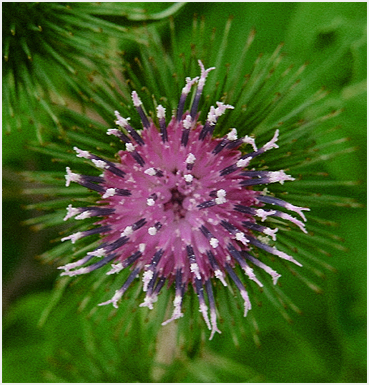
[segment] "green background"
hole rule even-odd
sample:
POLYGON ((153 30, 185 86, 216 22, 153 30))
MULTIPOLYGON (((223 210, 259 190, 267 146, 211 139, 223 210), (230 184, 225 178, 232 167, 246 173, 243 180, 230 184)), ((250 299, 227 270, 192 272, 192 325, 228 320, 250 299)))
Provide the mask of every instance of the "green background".
MULTIPOLYGON (((30 215, 21 208, 30 201, 21 193, 25 183, 17 172, 47 168, 42 158, 25 148, 26 141, 35 137, 33 127, 26 126, 3 137, 3 304, 4 308, 3 361, 3 382, 151 382, 151 358, 133 354, 136 344, 145 344, 145 340, 136 340, 132 336, 118 347, 109 345, 110 331, 100 327, 92 332, 81 314, 68 307, 67 297, 42 328, 38 327, 39 316, 50 300, 54 280, 57 275, 56 268, 42 265, 34 258, 47 249, 50 241, 57 234, 56 230, 33 232, 21 223, 30 215), (57 346, 58 358, 54 357, 57 346), (108 356, 101 357, 105 351, 108 356)), ((292 297, 304 314, 293 316, 293 326, 280 317, 267 310, 264 317, 272 317, 259 335, 261 346, 257 348, 249 337, 237 348, 221 336, 207 345, 207 354, 176 362, 168 371, 166 379, 170 382, 366 382, 366 211, 362 208, 325 209, 322 215, 341 224, 334 232, 345 239, 346 251, 335 251, 328 261, 337 269, 337 273, 327 273, 326 279, 318 284, 324 289, 321 295, 301 289, 293 289, 292 297)), ((313 87, 324 85, 331 91, 330 103, 335 107, 344 105, 346 111, 341 115, 339 137, 349 136, 357 151, 332 160, 326 167, 334 177, 362 182, 359 186, 345 188, 344 194, 365 205, 366 152, 366 3, 207 3, 187 3, 175 16, 179 45, 190 42, 193 14, 204 15, 208 34, 214 26, 221 32, 229 15, 234 15, 230 38, 231 45, 228 61, 236 60, 251 29, 255 26, 257 34, 249 56, 254 57, 260 52, 271 53, 280 42, 285 42, 284 49, 290 60, 298 65, 309 59, 313 87), (339 52, 339 56, 330 55, 339 52)), ((136 3, 135 7, 144 7, 153 13, 168 7, 170 3, 136 3)), ((132 25, 133 21, 118 19, 121 24, 132 25)))

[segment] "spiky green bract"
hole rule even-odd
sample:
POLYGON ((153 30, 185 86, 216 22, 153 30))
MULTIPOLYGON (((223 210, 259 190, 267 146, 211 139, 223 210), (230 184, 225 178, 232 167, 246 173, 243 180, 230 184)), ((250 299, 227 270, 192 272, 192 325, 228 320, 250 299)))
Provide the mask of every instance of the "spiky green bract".
POLYGON ((62 130, 62 125, 54 109, 55 104, 65 106, 73 100, 82 102, 89 97, 89 78, 96 71, 106 77, 113 62, 117 59, 112 41, 118 40, 124 45, 138 37, 124 26, 128 19, 141 20, 148 18, 159 19, 179 10, 179 6, 168 7, 152 16, 139 7, 134 7, 121 3, 97 3, 9 2, 3 4, 3 114, 4 130, 9 133, 14 128, 25 130, 27 126, 34 125, 39 141, 42 142, 42 138, 49 135, 52 127, 62 130), (101 15, 105 17, 112 14, 119 17, 111 22, 103 19, 101 15))
MULTIPOLYGON (((320 293, 313 276, 323 277, 325 269, 333 269, 325 261, 331 249, 342 248, 339 240, 329 229, 332 224, 319 216, 319 207, 331 204, 335 206, 356 205, 351 199, 334 195, 336 186, 351 184, 345 181, 331 181, 323 166, 329 159, 354 149, 338 147, 347 139, 326 143, 320 140, 328 129, 335 128, 339 111, 330 111, 323 102, 328 93, 324 90, 310 90, 309 76, 304 73, 306 65, 295 68, 283 58, 281 45, 270 55, 251 57, 249 49, 255 35, 253 30, 246 40, 237 62, 227 65, 228 32, 231 27, 231 20, 227 24, 224 32, 205 41, 203 37, 204 22, 195 20, 191 48, 178 47, 174 22, 170 24, 169 35, 164 44, 155 29, 148 28, 145 34, 148 44, 138 44, 139 53, 137 58, 125 57, 122 70, 113 78, 102 78, 97 75, 92 79, 93 99, 84 104, 85 114, 68 109, 60 109, 57 113, 66 131, 58 140, 37 150, 52 157, 61 164, 62 172, 27 175, 46 186, 42 189, 28 190, 28 193, 42 193, 55 200, 46 203, 53 210, 48 216, 33 219, 28 222, 40 228, 63 222, 66 205, 74 202, 80 206, 93 204, 99 197, 81 187, 64 188, 64 166, 69 165, 82 174, 91 174, 91 166, 72 152, 73 145, 115 162, 115 156, 122 144, 106 136, 106 130, 114 125, 114 111, 118 110, 123 117, 130 117, 132 127, 141 128, 140 120, 131 103, 131 90, 137 90, 148 115, 157 125, 156 108, 160 103, 170 111, 176 108, 186 76, 195 77, 198 73, 198 58, 208 67, 217 66, 205 87, 200 106, 200 120, 204 122, 210 107, 218 101, 233 105, 235 110, 218 120, 216 135, 222 136, 234 126, 240 135, 255 136, 257 144, 267 143, 278 128, 280 132, 279 148, 266 154, 252 165, 257 169, 267 170, 284 169, 297 179, 294 183, 267 187, 270 193, 295 205, 312 208, 307 216, 309 234, 304 234, 274 218, 271 223, 279 228, 277 248, 299 257, 304 265, 303 271, 290 266, 287 262, 275 259, 262 251, 254 251, 256 256, 268 262, 282 274, 282 279, 291 273, 297 277, 295 285, 303 284, 320 293)), ((123 299, 124 305, 117 309, 97 308, 97 304, 112 297, 105 292, 120 287, 127 278, 129 271, 122 272, 113 279, 105 274, 108 268, 72 280, 81 308, 103 322, 107 319, 117 325, 117 334, 125 335, 140 322, 146 325, 147 344, 155 346, 157 334, 164 328, 160 324, 170 313, 174 294, 172 290, 163 290, 153 311, 137 308, 144 298, 141 291, 142 282, 138 280, 123 299)), ((236 345, 249 335, 258 343, 258 317, 265 309, 255 306, 245 320, 239 308, 243 303, 230 281, 226 288, 216 284, 214 292, 224 335, 233 339, 236 345)), ((195 294, 189 291, 184 300, 185 316, 177 321, 176 344, 190 356, 195 355, 205 336, 205 329, 199 313, 195 294)), ((252 304, 270 303, 289 321, 289 310, 300 311, 285 292, 268 277, 259 273, 265 285, 261 291, 251 285, 240 269, 238 275, 249 292, 252 304)), ((78 259, 96 247, 99 241, 97 236, 93 241, 90 237, 79 241, 76 247, 61 243, 43 255, 44 260, 61 265, 78 259)), ((61 238, 71 233, 88 229, 95 221, 71 222, 71 226, 61 232, 61 238)), ((63 296, 60 287, 55 293, 55 300, 45 312, 44 318, 63 296)), ((67 277, 63 286, 65 291, 70 281, 67 277)), ((32 207, 47 208, 43 203, 32 207)))

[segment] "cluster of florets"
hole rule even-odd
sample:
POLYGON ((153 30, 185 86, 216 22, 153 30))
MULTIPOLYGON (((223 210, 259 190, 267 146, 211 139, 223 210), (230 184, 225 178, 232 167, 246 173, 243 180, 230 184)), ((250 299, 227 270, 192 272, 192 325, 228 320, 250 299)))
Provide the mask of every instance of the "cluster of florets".
POLYGON ((244 301, 244 316, 252 308, 247 291, 234 269, 237 264, 242 268, 248 278, 259 286, 263 286, 253 268, 261 269, 268 273, 275 285, 280 275, 255 256, 252 249, 257 248, 280 258, 301 266, 294 258, 271 245, 276 239, 277 228, 271 228, 263 224, 270 217, 277 217, 291 222, 306 232, 303 222, 288 214, 275 208, 275 206, 295 212, 305 221, 303 211, 308 209, 292 205, 263 191, 254 189, 253 186, 295 180, 282 170, 276 171, 256 170, 252 168, 252 160, 270 149, 277 148, 278 129, 269 142, 258 148, 253 137, 238 137, 236 128, 231 128, 229 133, 223 138, 212 137, 219 117, 233 106, 219 102, 211 108, 203 125, 197 120, 199 103, 208 73, 214 68, 205 69, 200 60, 201 76, 193 79, 188 78, 181 94, 177 111, 168 124, 165 110, 160 104, 157 108, 158 127, 147 117, 136 91, 132 92, 133 103, 142 121, 143 129, 140 134, 129 123, 129 118, 124 118, 116 111, 116 123, 120 129, 109 129, 107 133, 118 137, 125 145, 125 150, 119 151, 120 163, 108 161, 75 147, 77 156, 91 160, 96 167, 103 170, 103 175, 96 177, 75 174, 67 167, 66 185, 75 182, 99 194, 98 206, 75 208, 69 205, 66 220, 74 216, 76 220, 94 217, 102 217, 92 229, 75 233, 62 239, 75 242, 80 238, 99 233, 103 242, 83 258, 62 267, 64 275, 73 276, 88 273, 112 262, 111 267, 106 274, 117 274, 128 267, 131 272, 123 286, 117 290, 113 298, 99 305, 113 304, 116 308, 120 299, 136 277, 141 275, 143 291, 147 293, 141 305, 151 309, 164 285, 175 287, 173 316, 162 324, 182 317, 182 302, 185 293, 191 284, 197 294, 201 312, 212 336, 218 331, 215 302, 213 292, 213 280, 218 278, 224 286, 233 281, 244 301), (196 84, 196 90, 190 110, 184 113, 185 99, 196 84), (249 152, 240 151, 241 146, 250 148, 249 152))

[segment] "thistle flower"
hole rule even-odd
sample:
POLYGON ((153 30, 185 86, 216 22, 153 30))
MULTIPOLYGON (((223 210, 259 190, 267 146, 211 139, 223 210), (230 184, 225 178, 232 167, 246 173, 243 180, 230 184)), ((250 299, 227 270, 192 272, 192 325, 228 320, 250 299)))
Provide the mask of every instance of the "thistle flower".
MULTIPOLYGON (((78 247, 72 249, 74 259, 60 267, 63 276, 73 277, 101 271, 102 281, 112 278, 113 284, 108 283, 110 295, 99 304, 118 308, 138 280, 141 294, 135 292, 134 299, 139 298, 138 306, 153 309, 169 297, 158 294, 171 293, 170 310, 161 311, 160 321, 164 326, 174 320, 194 316, 188 300, 195 291, 199 310, 212 338, 216 332, 221 332, 218 321, 223 322, 230 312, 234 318, 240 312, 258 330, 256 320, 248 314, 263 293, 288 320, 284 305, 300 311, 276 284, 283 273, 290 271, 312 289, 319 292, 319 287, 305 275, 305 271, 322 277, 319 266, 332 268, 308 249, 313 241, 317 250, 326 256, 324 245, 340 247, 320 226, 331 224, 315 216, 305 217, 311 206, 330 204, 354 204, 351 199, 316 194, 316 186, 322 184, 335 186, 336 182, 323 181, 326 175, 321 169, 313 170, 314 165, 336 156, 339 152, 330 148, 343 141, 321 144, 317 138, 325 132, 317 127, 340 111, 323 113, 315 107, 327 93, 322 89, 293 106, 294 97, 302 90, 299 77, 305 69, 305 64, 293 72, 291 67, 281 68, 281 46, 268 58, 259 57, 246 76, 240 79, 246 55, 256 33, 251 32, 239 61, 231 70, 218 67, 223 61, 229 27, 228 23, 216 58, 207 55, 205 45, 192 52, 188 62, 176 53, 169 54, 154 31, 150 31, 150 44, 142 46, 140 59, 125 63, 125 80, 115 78, 113 85, 106 80, 106 90, 97 86, 100 105, 100 116, 116 116, 116 127, 108 129, 102 124, 70 111, 65 111, 64 119, 86 129, 66 132, 67 145, 72 144, 75 153, 72 157, 61 145, 37 149, 68 163, 65 176, 68 189, 46 189, 47 193, 60 196, 58 206, 67 202, 67 214, 63 213, 64 222, 74 218, 74 233, 62 237, 63 243, 45 255, 45 259, 66 258, 70 250, 69 241, 78 247), (70 162, 84 168, 85 161, 99 170, 99 174, 79 173, 70 162), (312 239, 305 228, 306 218, 315 235, 312 239), (236 310, 238 301, 228 296, 235 296, 241 300, 244 311, 236 310), (66 196, 72 195, 77 205, 71 203, 66 196), (121 108, 111 108, 119 99, 121 108), (83 187, 71 187, 72 181, 83 187), (207 62, 216 66, 205 69, 207 62), (194 61, 195 56, 206 59, 194 61), (174 111, 170 118, 168 110, 174 111)), ((62 215, 60 211, 48 218, 51 225, 57 223, 62 215)), ((44 181, 55 181, 54 174, 45 177, 44 181)), ((173 31, 171 48, 176 49, 173 31)), ((48 224, 40 218, 32 222, 48 224)))
POLYGON ((269 217, 279 218, 292 223, 306 233, 304 222, 282 210, 290 210, 306 222, 304 213, 308 208, 295 206, 271 195, 265 190, 256 190, 252 187, 295 180, 283 170, 270 171, 254 169, 253 159, 274 148, 278 148, 278 129, 268 142, 258 148, 253 137, 246 136, 239 139, 235 127, 223 138, 214 138, 213 133, 219 117, 235 107, 221 102, 211 107, 204 125, 198 121, 198 108, 207 76, 213 68, 205 69, 200 60, 201 75, 192 79, 187 76, 176 112, 167 123, 165 109, 160 104, 157 108, 158 128, 146 115, 137 91, 132 92, 133 103, 141 119, 143 129, 140 133, 129 124, 130 117, 124 118, 115 110, 116 122, 120 129, 109 129, 107 134, 117 136, 125 145, 125 149, 118 152, 120 163, 111 162, 74 146, 78 157, 87 159, 104 172, 99 177, 76 174, 67 166, 66 187, 75 182, 99 194, 98 206, 76 208, 69 205, 65 220, 74 217, 78 220, 94 217, 103 217, 93 229, 78 232, 61 239, 74 243, 80 238, 99 233, 103 243, 81 259, 58 268, 65 270, 61 275, 74 276, 89 273, 114 261, 106 275, 115 274, 130 267, 131 272, 123 286, 117 290, 112 298, 100 305, 112 304, 117 308, 119 301, 137 276, 141 276, 146 299, 140 304, 151 309, 164 285, 175 286, 174 309, 172 317, 165 321, 163 325, 183 316, 181 307, 183 299, 191 285, 197 294, 201 313, 211 334, 210 339, 218 331, 216 309, 212 287, 214 279, 218 279, 227 287, 226 277, 234 282, 244 302, 244 317, 252 307, 248 293, 234 269, 235 264, 240 266, 246 276, 258 286, 264 287, 253 270, 262 270, 269 274, 275 286, 280 275, 254 254, 256 248, 300 266, 300 262, 270 244, 275 242, 278 227, 268 227, 266 223, 269 217), (189 111, 183 112, 186 99, 195 83, 196 91, 189 111), (239 150, 245 146, 247 150, 244 156, 239 150))

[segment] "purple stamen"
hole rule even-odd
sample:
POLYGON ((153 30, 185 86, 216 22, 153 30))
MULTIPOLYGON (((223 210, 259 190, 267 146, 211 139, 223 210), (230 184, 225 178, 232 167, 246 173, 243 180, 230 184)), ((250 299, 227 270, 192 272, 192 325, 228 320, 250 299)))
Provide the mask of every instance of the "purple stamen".
POLYGON ((75 233, 67 237, 62 238, 61 241, 70 240, 74 244, 76 240, 91 235, 103 233, 108 232, 111 230, 111 227, 108 225, 104 226, 103 226, 84 231, 75 233))
POLYGON ((189 257, 190 267, 190 271, 194 274, 195 278, 195 282, 196 280, 196 279, 201 281, 201 276, 199 271, 199 267, 196 261, 196 259, 193 248, 191 245, 187 245, 186 247, 187 253, 188 259, 189 257))
POLYGON ((250 238, 250 243, 259 248, 269 253, 277 256, 281 258, 289 261, 292 262, 301 267, 302 266, 299 262, 295 260, 290 256, 285 253, 278 250, 274 247, 272 247, 261 242, 255 238, 251 237, 250 238))
POLYGON ((266 220, 268 216, 278 217, 284 219, 288 220, 298 226, 302 231, 306 233, 307 232, 302 222, 294 218, 290 215, 277 210, 265 209, 257 209, 240 205, 239 206, 238 204, 234 206, 234 210, 240 212, 248 214, 259 217, 262 221, 266 220))
POLYGON ((80 157, 85 158, 90 160, 94 163, 96 167, 108 170, 118 176, 123 177, 125 176, 125 172, 118 168, 116 166, 114 163, 103 159, 86 151, 80 150, 79 148, 75 147, 74 148, 74 149, 77 153, 77 157, 80 157))
POLYGON ((105 302, 99 304, 98 306, 101 306, 106 305, 112 303, 115 308, 118 308, 117 302, 119 301, 125 292, 129 287, 130 285, 139 273, 141 268, 137 267, 131 273, 124 284, 120 289, 115 292, 115 294, 112 299, 105 302))
POLYGON ((132 93, 132 97, 133 103, 136 108, 136 109, 139 114, 144 128, 147 129, 150 127, 150 123, 142 107, 142 103, 136 91, 133 91, 132 93))
POLYGON ((209 340, 212 340, 213 337, 216 331, 221 334, 221 331, 218 329, 216 321, 216 311, 215 302, 210 279, 205 282, 206 291, 209 300, 210 312, 211 330, 211 334, 209 340))
POLYGON ((232 244, 228 244, 228 251, 229 249, 231 255, 239 264, 249 278, 250 279, 257 283, 259 287, 263 287, 262 283, 258 280, 253 272, 253 270, 245 261, 241 254, 232 244))
POLYGON ((160 105, 157 108, 157 118, 158 116, 160 130, 163 143, 164 143, 169 140, 168 139, 166 124, 165 115, 165 108, 160 105))
POLYGON ((202 62, 198 60, 201 70, 201 74, 200 78, 198 82, 198 86, 196 92, 194 100, 192 105, 190 114, 192 119, 194 119, 197 113, 198 107, 199 102, 202 94, 206 79, 210 71, 215 69, 215 67, 212 67, 206 70, 205 69, 202 62))
POLYGON ((211 200, 204 202, 196 206, 199 208, 202 209, 211 207, 215 205, 216 205, 215 200, 211 200))
POLYGON ((212 106, 210 109, 207 119, 204 126, 201 131, 199 136, 199 140, 204 140, 208 134, 212 135, 213 131, 214 131, 215 125, 219 117, 225 113, 226 109, 233 109, 234 107, 230 105, 226 105, 221 102, 216 102, 216 103, 218 107, 216 108, 212 106))
POLYGON ((145 162, 141 155, 138 153, 134 145, 131 144, 133 143, 128 143, 127 145, 126 143, 126 148, 127 152, 129 152, 132 156, 135 161, 142 167, 144 166, 145 162))
POLYGON ((163 249, 159 249, 154 255, 151 261, 150 265, 148 265, 146 270, 143 275, 143 282, 144 284, 143 291, 148 291, 149 285, 153 285, 156 279, 156 269, 159 262, 164 252, 163 249))
POLYGON ((246 317, 248 311, 251 310, 251 303, 250 301, 246 290, 242 283, 232 268, 228 263, 227 264, 226 262, 225 267, 229 275, 236 285, 239 290, 241 295, 244 300, 244 317, 246 317))
MULTIPOLYGON (((130 126, 128 122, 131 119, 129 118, 122 118, 117 110, 116 112, 115 110, 115 114, 117 118, 116 124, 125 129, 131 136, 136 142, 138 144, 141 146, 144 145, 144 142, 142 138, 137 132, 135 129, 130 126)), ((125 143, 129 143, 132 141, 125 141, 125 143)))
POLYGON ((204 295, 204 290, 201 281, 201 279, 195 278, 195 290, 197 294, 200 306, 200 310, 209 330, 213 329, 212 328, 208 317, 208 309, 205 302, 204 295))
POLYGON ((229 142, 226 138, 224 139, 220 142, 217 145, 212 152, 215 155, 219 154, 226 146, 229 142))
POLYGON ((190 115, 187 115, 185 119, 182 122, 183 128, 182 132, 181 145, 185 147, 187 147, 190 130, 192 126, 192 120, 190 115))
POLYGON ((242 255, 249 260, 256 266, 262 269, 270 275, 272 275, 271 276, 273 280, 273 284, 276 285, 279 277, 281 277, 282 276, 268 266, 261 262, 259 259, 255 258, 248 253, 246 252, 242 252, 242 255))
POLYGON ((162 325, 165 325, 176 319, 183 317, 184 314, 181 312, 181 308, 183 296, 185 288, 182 282, 182 273, 181 269, 177 269, 176 272, 176 278, 175 283, 176 287, 175 292, 175 296, 173 304, 174 306, 174 310, 171 318, 166 321, 163 322, 162 325))
POLYGON ((107 135, 113 135, 117 137, 124 143, 130 143, 131 141, 131 139, 119 130, 117 129, 108 129, 107 131, 107 135))
POLYGON ((273 197, 269 196, 265 196, 261 195, 257 199, 262 202, 274 205, 278 205, 279 206, 295 212, 299 214, 305 222, 306 220, 305 215, 301 212, 304 211, 310 211, 310 209, 308 208, 301 207, 295 206, 278 198, 273 197))
POLYGON ((255 231, 261 232, 272 237, 273 241, 276 241, 276 236, 275 234, 278 230, 278 228, 274 229, 271 229, 267 227, 251 222, 245 221, 243 221, 242 224, 245 228, 255 231))
POLYGON ((184 108, 188 93, 190 92, 191 88, 193 85, 198 79, 198 77, 192 79, 188 77, 186 79, 186 84, 182 91, 180 98, 180 99, 177 110, 177 115, 176 119, 178 123, 182 120, 182 116, 183 114, 184 108))
POLYGON ((114 253, 109 255, 101 260, 89 266, 80 268, 76 270, 70 271, 69 270, 62 273, 61 276, 73 276, 85 274, 89 273, 104 266, 111 261, 116 258, 116 254, 114 253))

